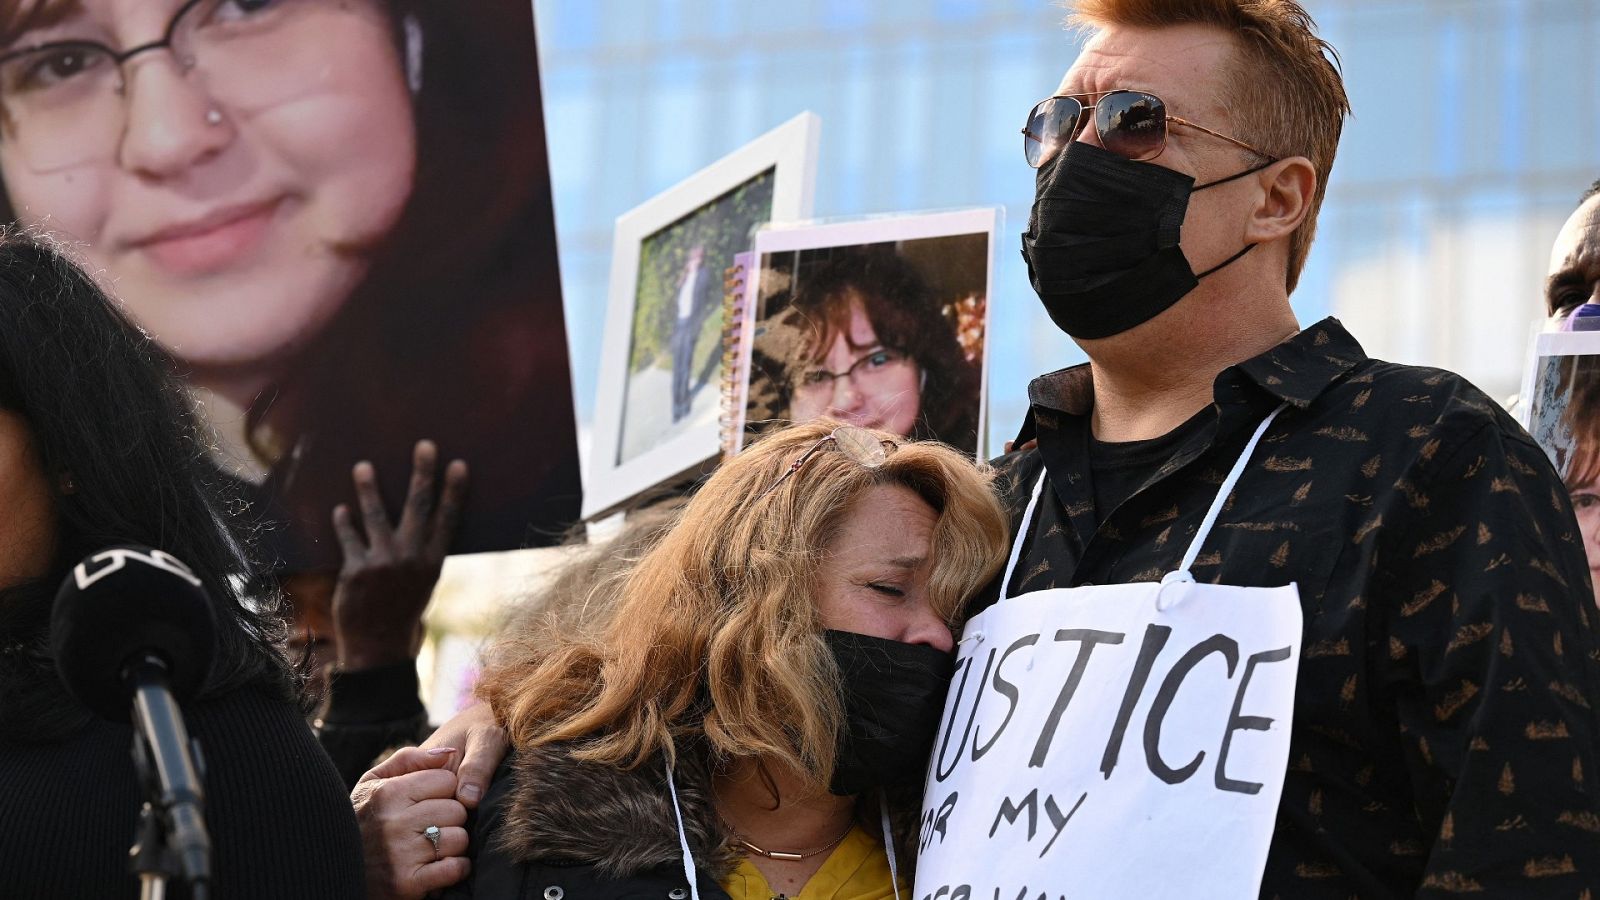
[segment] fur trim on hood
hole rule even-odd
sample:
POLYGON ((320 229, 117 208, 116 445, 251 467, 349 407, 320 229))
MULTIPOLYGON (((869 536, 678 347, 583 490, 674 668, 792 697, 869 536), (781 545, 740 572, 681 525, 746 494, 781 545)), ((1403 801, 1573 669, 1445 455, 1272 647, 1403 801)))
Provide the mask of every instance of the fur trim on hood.
MULTIPOLYGON (((665 866, 681 866, 682 852, 662 757, 633 770, 575 760, 568 755, 569 747, 558 746, 516 751, 511 767, 514 780, 497 840, 501 848, 520 864, 535 861, 593 865, 609 877, 625 878, 665 866)), ((710 761, 694 748, 682 748, 673 774, 685 830, 696 867, 721 882, 734 870, 742 856, 714 808, 710 761)))
MULTIPOLYGON (((545 862, 593 865, 609 878, 626 878, 666 866, 682 866, 681 847, 661 757, 633 770, 575 760, 568 755, 569 745, 515 751, 510 763, 513 781, 495 843, 517 863, 545 862)), ((682 746, 674 776, 684 827, 696 867, 720 883, 725 881, 745 855, 715 810, 712 788, 712 764, 707 752, 699 746, 682 746)), ((909 784, 889 793, 899 869, 907 880, 914 876, 920 808, 920 784, 909 784)), ((857 820, 870 834, 880 832, 876 793, 859 807, 857 820)))

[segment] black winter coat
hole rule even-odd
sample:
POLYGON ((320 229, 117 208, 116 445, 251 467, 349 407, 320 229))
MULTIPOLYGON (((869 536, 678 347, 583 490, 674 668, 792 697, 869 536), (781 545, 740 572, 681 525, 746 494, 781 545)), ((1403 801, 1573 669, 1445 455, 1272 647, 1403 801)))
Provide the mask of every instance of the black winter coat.
MULTIPOLYGON (((690 897, 664 767, 659 761, 632 771, 573 761, 557 749, 514 752, 501 767, 469 825, 471 870, 469 879, 442 894, 444 900, 683 900, 690 897)), ((719 883, 737 864, 739 855, 716 815, 712 802, 708 767, 683 756, 674 775, 686 831, 696 865, 701 900, 730 900, 719 883)))

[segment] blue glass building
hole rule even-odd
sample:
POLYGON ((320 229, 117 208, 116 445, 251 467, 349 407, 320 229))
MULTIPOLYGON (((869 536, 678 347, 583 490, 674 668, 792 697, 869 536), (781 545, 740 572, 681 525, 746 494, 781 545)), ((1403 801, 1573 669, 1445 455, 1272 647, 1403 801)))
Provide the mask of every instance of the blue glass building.
MULTIPOLYGON (((1084 358, 1043 314, 1026 281, 1017 243, 1033 196, 1033 172, 1023 163, 1018 128, 1031 104, 1052 92, 1077 51, 1077 37, 1062 27, 1063 10, 1045 0, 537 0, 538 22, 563 278, 580 416, 586 426, 593 413, 614 218, 797 112, 810 108, 824 119, 815 213, 831 216, 1001 204, 1006 212, 993 300, 991 387, 991 448, 997 448, 1022 418, 1029 378, 1084 358)), ((1600 9, 1595 0, 1305 0, 1326 36, 1340 51, 1356 116, 1348 124, 1311 261, 1293 303, 1303 322, 1339 314, 1376 357, 1456 368, 1500 398, 1515 391, 1552 239, 1583 188, 1600 176, 1600 9)))

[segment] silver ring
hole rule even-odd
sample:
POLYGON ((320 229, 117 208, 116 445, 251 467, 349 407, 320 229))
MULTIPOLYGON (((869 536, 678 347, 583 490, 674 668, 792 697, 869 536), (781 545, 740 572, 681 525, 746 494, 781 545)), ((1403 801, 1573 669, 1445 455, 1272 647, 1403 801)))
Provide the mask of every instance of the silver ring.
POLYGON ((223 120, 223 116, 220 110, 216 108, 210 108, 205 114, 205 120, 208 125, 215 126, 220 125, 223 120))
POLYGON ((439 850, 441 831, 439 827, 435 825, 429 825, 423 830, 422 835, 430 841, 437 857, 439 850))

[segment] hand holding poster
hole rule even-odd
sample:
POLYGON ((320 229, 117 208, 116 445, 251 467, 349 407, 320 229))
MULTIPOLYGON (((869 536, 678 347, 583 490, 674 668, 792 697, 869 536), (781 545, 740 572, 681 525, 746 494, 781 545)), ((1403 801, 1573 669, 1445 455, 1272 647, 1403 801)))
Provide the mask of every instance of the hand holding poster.
POLYGON ((1254 898, 1257 892, 1284 782, 1302 625, 1296 588, 1250 589, 1183 582, 1084 587, 1005 599, 968 622, 925 788, 916 896, 925 900, 1034 900, 1038 898, 1254 898))

